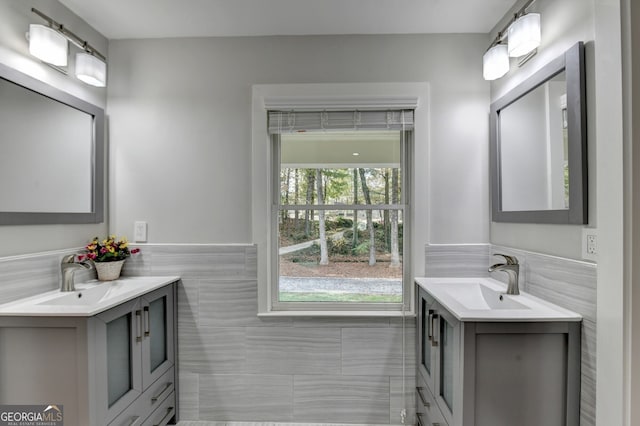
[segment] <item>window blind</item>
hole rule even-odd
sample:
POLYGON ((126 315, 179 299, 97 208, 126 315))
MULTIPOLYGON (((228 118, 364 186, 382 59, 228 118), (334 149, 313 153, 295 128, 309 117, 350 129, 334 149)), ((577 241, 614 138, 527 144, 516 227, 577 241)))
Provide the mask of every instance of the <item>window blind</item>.
POLYGON ((362 111, 353 110, 349 111, 268 111, 268 134, 276 134, 302 132, 325 131, 383 130, 412 130, 414 126, 414 110, 368 110, 362 111))

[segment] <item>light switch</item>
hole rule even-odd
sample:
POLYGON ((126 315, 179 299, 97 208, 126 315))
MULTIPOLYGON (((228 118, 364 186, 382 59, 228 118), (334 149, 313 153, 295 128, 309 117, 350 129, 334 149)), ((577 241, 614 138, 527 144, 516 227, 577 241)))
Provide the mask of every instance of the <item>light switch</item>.
POLYGON ((137 242, 146 242, 147 240, 147 222, 143 221, 136 221, 134 224, 134 241, 137 242))

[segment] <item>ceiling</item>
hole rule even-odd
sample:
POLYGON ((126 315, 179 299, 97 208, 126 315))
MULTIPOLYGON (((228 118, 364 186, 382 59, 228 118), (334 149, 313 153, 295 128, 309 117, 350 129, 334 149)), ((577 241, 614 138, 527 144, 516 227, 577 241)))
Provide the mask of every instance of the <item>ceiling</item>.
POLYGON ((108 39, 232 36, 356 34, 472 33, 488 33, 514 4, 517 0, 59 0, 108 39))
POLYGON ((281 138, 281 166, 291 168, 343 168, 366 167, 400 167, 400 148, 401 144, 400 131, 372 131, 360 130, 348 132, 312 132, 282 133, 281 138))

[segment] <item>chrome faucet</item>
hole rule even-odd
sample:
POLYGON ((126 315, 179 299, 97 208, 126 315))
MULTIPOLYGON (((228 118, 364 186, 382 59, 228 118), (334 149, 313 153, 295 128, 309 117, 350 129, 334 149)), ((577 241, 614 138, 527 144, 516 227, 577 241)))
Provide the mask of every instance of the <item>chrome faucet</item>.
POLYGON ((74 278, 74 272, 80 269, 92 269, 92 263, 90 260, 78 262, 75 262, 75 254, 71 254, 64 257, 61 262, 61 272, 62 278, 60 291, 64 292, 75 291, 74 278))
POLYGON ((519 265, 518 261, 516 257, 503 254, 497 254, 496 252, 495 256, 500 256, 505 259, 506 263, 501 263, 490 266, 488 270, 489 272, 500 271, 507 273, 508 277, 508 286, 506 294, 511 295, 516 295, 520 294, 519 289, 518 283, 519 273, 519 265))

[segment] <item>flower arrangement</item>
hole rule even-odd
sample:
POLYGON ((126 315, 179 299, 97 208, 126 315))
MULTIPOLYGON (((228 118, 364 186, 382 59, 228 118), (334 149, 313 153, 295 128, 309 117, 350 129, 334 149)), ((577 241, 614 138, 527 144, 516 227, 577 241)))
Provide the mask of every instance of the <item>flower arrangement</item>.
POLYGON ((115 235, 111 235, 102 241, 96 236, 90 243, 85 246, 86 254, 79 256, 79 260, 89 259, 98 262, 112 262, 124 260, 132 254, 138 253, 141 250, 137 248, 129 250, 127 238, 123 236, 119 240, 115 235))

